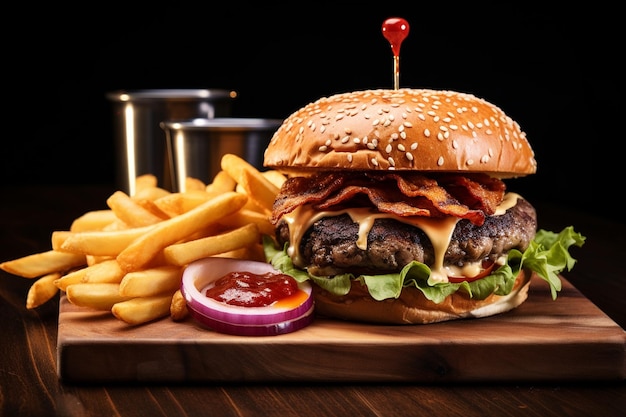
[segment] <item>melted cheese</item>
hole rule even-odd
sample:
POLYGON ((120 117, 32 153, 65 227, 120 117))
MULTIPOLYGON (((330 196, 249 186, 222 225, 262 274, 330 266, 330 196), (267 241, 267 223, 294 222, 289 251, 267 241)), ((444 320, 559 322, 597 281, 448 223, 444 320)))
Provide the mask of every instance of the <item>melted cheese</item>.
MULTIPOLYGON (((435 257, 434 264, 429 266, 431 270, 430 283, 443 282, 448 282, 448 276, 474 276, 481 272, 481 262, 469 263, 460 267, 443 264, 445 254, 457 223, 461 219, 455 217, 435 218, 414 216, 410 217, 401 217, 390 214, 375 212, 366 208, 354 208, 337 211, 315 211, 309 205, 299 207, 290 213, 283 216, 289 227, 290 239, 290 245, 287 252, 296 266, 305 267, 304 262, 299 252, 300 242, 304 234, 312 225, 316 221, 324 217, 337 216, 345 213, 349 215, 353 221, 359 225, 358 239, 356 243, 359 248, 363 250, 367 249, 367 237, 376 219, 389 218, 394 219, 421 229, 428 237, 433 245, 435 257)), ((520 195, 513 193, 507 193, 501 203, 497 208, 495 215, 501 215, 516 204, 520 195)))

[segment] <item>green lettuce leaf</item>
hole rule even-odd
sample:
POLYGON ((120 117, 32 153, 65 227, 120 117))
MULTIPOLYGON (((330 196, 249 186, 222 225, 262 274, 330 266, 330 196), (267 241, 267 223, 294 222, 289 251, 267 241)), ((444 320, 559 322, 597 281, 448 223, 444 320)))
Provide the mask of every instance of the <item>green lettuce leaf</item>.
POLYGON ((344 295, 349 292, 352 281, 356 280, 367 286, 371 296, 377 300, 392 298, 398 298, 403 288, 411 286, 418 288, 428 299, 436 303, 441 303, 449 295, 459 290, 463 290, 472 298, 483 299, 494 293, 498 295, 506 295, 511 292, 516 278, 522 268, 534 272, 549 284, 553 300, 557 298, 557 292, 561 290, 560 273, 566 269, 571 270, 577 261, 569 254, 569 248, 574 245, 580 247, 585 243, 585 237, 575 231, 571 225, 558 233, 539 229, 534 239, 523 253, 517 250, 510 250, 506 263, 485 277, 471 282, 448 283, 430 282, 431 271, 429 267, 422 263, 414 261, 406 265, 400 272, 378 275, 361 275, 345 274, 333 276, 315 276, 294 266, 291 259, 287 254, 287 246, 281 249, 276 248, 272 239, 264 235, 264 247, 266 259, 277 269, 301 282, 309 279, 322 288, 336 295, 344 295))

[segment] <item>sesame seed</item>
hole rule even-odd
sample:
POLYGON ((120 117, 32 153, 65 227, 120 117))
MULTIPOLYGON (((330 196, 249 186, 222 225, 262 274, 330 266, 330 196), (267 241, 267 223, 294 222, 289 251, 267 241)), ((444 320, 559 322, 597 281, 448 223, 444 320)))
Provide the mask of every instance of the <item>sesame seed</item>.
POLYGON ((444 160, 443 156, 440 156, 437 161, 437 165, 439 166, 443 165, 444 161, 444 160))
POLYGON ((375 158, 372 158, 371 161, 372 165, 377 166, 379 165, 378 162, 375 158))
POLYGON ((392 145, 390 144, 388 144, 385 148, 386 153, 390 153, 393 149, 392 145))
POLYGON ((419 143, 415 142, 411 144, 410 149, 412 150, 416 150, 418 146, 418 144, 419 143))
POLYGON ((395 159, 394 161, 393 157, 389 157, 388 160, 388 161, 391 166, 395 166, 395 159))
POLYGON ((458 146, 458 142, 457 140, 453 140, 452 142, 452 146, 454 149, 458 149, 459 145, 458 146))
POLYGON ((411 122, 405 121, 403 124, 404 127, 408 128, 412 128, 413 126, 413 124, 411 122))
POLYGON ((344 144, 348 142, 350 138, 349 136, 346 136, 341 139, 341 143, 345 143, 344 144))
POLYGON ((425 128, 423 133, 425 137, 430 137, 431 133, 429 129, 427 128, 425 128))
POLYGON ((472 159, 468 159, 466 162, 466 165, 470 166, 473 165, 474 161, 472 159))
POLYGON ((403 153, 406 149, 405 146, 402 144, 398 144, 398 147, 397 145, 398 150, 402 151, 403 153))
POLYGON ((414 156, 409 152, 406 152, 405 154, 406 158, 410 161, 413 161, 414 160, 414 156))
POLYGON ((377 126, 380 122, 380 120, 379 119, 375 119, 372 123, 373 126, 377 126))
POLYGON ((328 149, 329 148, 325 145, 320 146, 318 149, 320 152, 326 152, 328 149))
POLYGON ((437 135, 437 139, 440 141, 443 141, 444 140, 444 136, 440 131, 437 135))
POLYGON ((360 144, 361 142, 359 138, 354 138, 353 141, 355 144, 360 144))
POLYGON ((325 143, 325 146, 330 146, 331 144, 331 140, 329 139, 327 139, 325 143))
POLYGON ((351 163, 353 161, 353 157, 352 154, 347 154, 347 158, 349 163, 351 163))

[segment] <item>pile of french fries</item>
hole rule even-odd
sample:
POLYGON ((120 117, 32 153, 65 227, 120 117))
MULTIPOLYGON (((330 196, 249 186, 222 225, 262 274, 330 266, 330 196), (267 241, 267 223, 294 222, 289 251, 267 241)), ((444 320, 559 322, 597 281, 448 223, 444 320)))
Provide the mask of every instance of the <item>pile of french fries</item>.
POLYGON ((169 316, 177 322, 187 316, 186 304, 179 289, 183 269, 188 264, 203 257, 216 256, 263 261, 262 234, 273 235, 274 229, 269 220, 273 202, 285 177, 275 170, 261 172, 243 159, 233 154, 225 154, 221 161, 221 170, 209 185, 195 178, 186 178, 186 189, 181 192, 170 192, 157 186, 157 179, 152 175, 144 175, 137 178, 135 195, 130 196, 121 191, 114 192, 106 201, 108 209, 90 211, 75 219, 68 230, 51 232, 51 250, 0 263, 0 269, 15 275, 35 280, 27 293, 26 308, 33 309, 48 301, 60 291, 64 291, 68 301, 75 305, 96 310, 110 311, 118 319, 131 325, 142 324, 169 316))

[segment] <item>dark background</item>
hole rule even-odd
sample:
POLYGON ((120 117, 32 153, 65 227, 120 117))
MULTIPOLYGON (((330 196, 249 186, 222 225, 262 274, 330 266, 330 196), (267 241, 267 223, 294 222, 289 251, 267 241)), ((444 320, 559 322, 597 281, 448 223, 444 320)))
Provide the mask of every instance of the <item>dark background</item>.
POLYGON ((232 1, 218 6, 211 2, 170 5, 97 3, 71 8, 57 4, 34 8, 5 16, 2 59, 5 76, 5 136, 3 140, 0 185, 43 184, 115 184, 115 165, 111 106, 104 96, 108 91, 153 88, 226 88, 240 93, 233 107, 234 116, 283 118, 310 101, 333 93, 370 88, 393 88, 391 48, 379 29, 386 17, 397 16, 407 19, 412 29, 401 50, 401 87, 448 89, 472 93, 498 105, 525 130, 538 159, 538 174, 508 182, 510 189, 537 200, 562 204, 622 221, 614 201, 619 194, 599 191, 623 178, 621 167, 622 128, 621 62, 624 50, 618 12, 600 4, 578 8, 546 10, 520 2, 483 6, 475 1, 461 6, 442 1, 438 7, 417 2, 338 2, 281 3, 232 1))

